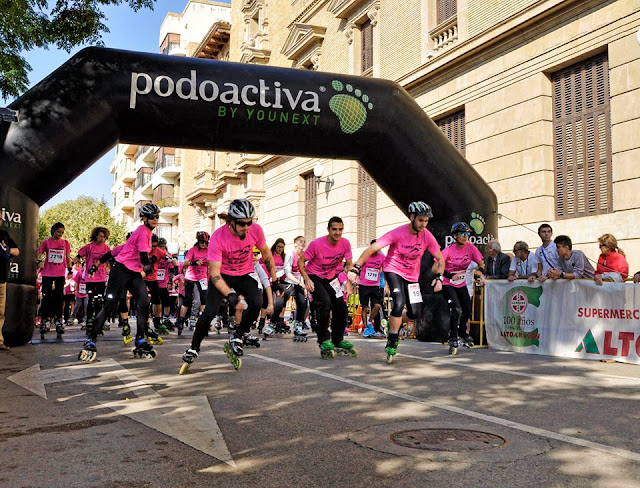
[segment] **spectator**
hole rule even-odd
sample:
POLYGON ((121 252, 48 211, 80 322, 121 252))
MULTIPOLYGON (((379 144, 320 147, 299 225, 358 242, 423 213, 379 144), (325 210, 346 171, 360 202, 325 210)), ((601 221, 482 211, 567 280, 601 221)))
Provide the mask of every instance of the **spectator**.
POLYGON ((488 279, 508 279, 510 263, 511 260, 507 254, 501 252, 501 244, 496 240, 490 240, 487 244, 486 248, 488 256, 487 261, 487 266, 486 270, 488 279))
POLYGON ((624 252, 618 247, 616 238, 611 234, 604 234, 598 240, 601 254, 598 260, 596 271, 594 279, 598 285, 602 285, 603 281, 623 282, 628 278, 629 268, 624 252))
POLYGON ((551 269, 548 273, 548 277, 554 279, 567 279, 586 278, 590 279, 594 278, 595 270, 582 251, 576 250, 572 250, 572 241, 568 236, 560 235, 554 239, 559 257, 559 261, 560 269, 551 269))
MULTIPOLYGON (((4 325, 5 317, 6 296, 8 271, 10 259, 19 255, 19 250, 16 244, 10 236, 4 229, 0 228, 0 350, 10 350, 4 343, 4 339, 2 333, 2 329, 4 325)), ((0 215, 0 226, 2 222, 2 218, 0 215)))
POLYGON ((640 271, 639 271, 635 273, 633 277, 633 282, 635 283, 639 283, 640 281, 640 271))
POLYGON ((523 241, 517 241, 514 245, 513 249, 514 257, 509 268, 508 280, 513 281, 516 279, 522 279, 526 278, 529 282, 533 282, 538 276, 537 270, 538 268, 538 263, 536 255, 530 252, 527 243, 523 241))
POLYGON ((555 242, 551 241, 552 233, 552 229, 550 225, 546 223, 539 225, 538 232, 542 242, 542 245, 537 248, 535 252, 538 262, 538 269, 537 271, 540 282, 544 282, 547 278, 548 271, 551 269, 559 269, 559 258, 555 242))

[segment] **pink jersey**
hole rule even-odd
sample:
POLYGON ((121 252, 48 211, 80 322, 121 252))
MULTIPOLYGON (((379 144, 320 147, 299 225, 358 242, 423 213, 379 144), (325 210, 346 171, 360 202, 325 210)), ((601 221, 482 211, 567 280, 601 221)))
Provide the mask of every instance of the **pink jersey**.
MULTIPOLYGON (((273 254, 275 270, 276 270, 276 276, 279 278, 284 276, 284 259, 283 255, 275 254, 273 254)), ((270 272, 267 272, 267 275, 270 276, 270 272)))
POLYGON ((182 296, 185 296, 184 276, 182 272, 174 277, 174 285, 177 285, 178 294, 182 296))
POLYGON ((374 286, 379 287, 381 270, 386 257, 384 253, 379 252, 369 257, 362 267, 360 274, 359 284, 362 286, 374 286))
POLYGON ((328 236, 323 236, 312 241, 302 255, 307 259, 306 266, 306 270, 308 274, 327 279, 333 279, 337 274, 341 272, 344 265, 343 261, 352 259, 351 247, 349 242, 346 238, 341 238, 336 245, 329 244, 328 236))
POLYGON ((121 252, 124 247, 124 244, 121 244, 111 249, 111 254, 114 259, 120 252, 121 252))
POLYGON ((42 273, 42 276, 47 277, 64 277, 67 270, 68 259, 71 253, 70 243, 65 239, 54 240, 53 238, 47 238, 40 245, 37 252, 39 254, 45 253, 44 260, 44 265, 42 273))
POLYGON ((185 276, 186 279, 193 281, 207 280, 208 276, 208 248, 200 249, 197 245, 188 250, 184 260, 188 260, 191 263, 188 267, 185 276), (202 261, 201 265, 195 264, 195 261, 202 261))
POLYGON ((208 261, 221 262, 221 273, 232 276, 236 276, 247 275, 255 271, 253 261, 253 247, 263 248, 266 244, 264 233, 259 224, 253 223, 249 228, 245 238, 241 239, 237 236, 233 235, 228 225, 218 228, 213 234, 209 242, 208 253, 208 261))
POLYGON ((143 266, 140 260, 140 253, 145 252, 149 253, 152 248, 152 232, 145 224, 141 224, 131 235, 116 258, 116 261, 122 264, 130 270, 132 271, 139 272, 143 271, 143 266))
POLYGON ((167 252, 163 250, 158 247, 154 248, 149 254, 150 261, 153 256, 157 258, 155 262, 151 264, 152 271, 147 275, 145 276, 144 281, 158 281, 157 274, 158 268, 161 261, 165 261, 165 259, 167 252))
POLYGON ((99 260, 103 255, 110 251, 110 247, 106 244, 98 245, 94 242, 90 242, 78 251, 78 255, 85 258, 85 266, 84 270, 85 274, 85 278, 87 282, 107 282, 107 275, 105 263, 100 264, 99 260), (93 277, 90 277, 88 271, 94 263, 98 268, 93 277))
POLYGON ((160 288, 167 288, 168 286, 170 271, 173 267, 173 262, 171 256, 167 254, 164 258, 159 261, 157 268, 157 278, 158 284, 160 288))
POLYGON ((420 271, 420 262, 425 250, 429 250, 431 254, 435 255, 441 249, 431 232, 426 229, 415 235, 411 233, 410 223, 389 231, 376 241, 383 247, 390 246, 388 253, 383 265, 383 271, 388 272, 395 273, 410 282, 418 282, 420 271))
POLYGON ((76 298, 84 298, 88 296, 87 291, 86 282, 83 276, 83 272, 78 272, 74 278, 76 284, 75 287, 75 294, 76 298))
POLYGON ((448 285, 460 288, 466 286, 466 271, 472 261, 477 263, 481 262, 483 258, 480 252, 475 245, 468 242, 460 249, 455 242, 444 249, 442 253, 445 261, 445 271, 456 274, 463 275, 460 280, 453 282, 448 278, 443 277, 443 285, 448 285))
POLYGON ((65 280, 65 284, 64 289, 63 291, 65 295, 69 295, 74 294, 75 288, 75 283, 74 278, 78 270, 74 269, 73 268, 72 273, 68 273, 68 270, 67 272, 65 280))

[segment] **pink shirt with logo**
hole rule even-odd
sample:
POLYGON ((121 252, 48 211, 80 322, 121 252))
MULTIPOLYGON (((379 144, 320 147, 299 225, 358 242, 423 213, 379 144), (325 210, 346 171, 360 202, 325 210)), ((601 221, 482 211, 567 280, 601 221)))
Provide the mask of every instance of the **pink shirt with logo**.
POLYGON ((193 246, 186 254, 185 259, 191 263, 188 267, 185 276, 186 280, 194 281, 207 280, 208 276, 208 248, 201 249, 197 246, 193 246), (195 261, 202 261, 201 265, 195 264, 195 261))
POLYGON ((77 270, 73 268, 72 273, 68 273, 68 270, 67 272, 65 280, 64 293, 66 295, 70 295, 74 294, 75 288, 75 283, 74 278, 77 272, 77 270))
POLYGON ((317 276, 326 279, 333 279, 337 274, 341 272, 344 265, 343 261, 352 259, 351 247, 349 241, 345 238, 340 238, 336 245, 329 244, 328 236, 323 236, 312 241, 302 255, 307 259, 305 268, 308 274, 317 276))
POLYGON ((167 288, 169 281, 170 271, 173 267, 173 263, 172 259, 170 255, 166 254, 164 258, 159 261, 157 268, 157 278, 158 284, 160 288, 167 288))
POLYGON ((380 275, 382 267, 386 257, 384 253, 379 252, 369 257, 362 267, 360 274, 359 284, 362 286, 371 286, 380 287, 380 275))
POLYGON ((177 285, 178 294, 182 296, 185 296, 185 288, 183 280, 185 276, 181 273, 174 277, 174 285, 177 285))
POLYGON ((103 255, 110 251, 110 247, 106 244, 98 245, 94 242, 90 242, 78 251, 78 255, 85 258, 85 266, 84 270, 85 274, 85 278, 87 282, 107 282, 107 275, 105 263, 100 264, 99 260, 103 255), (90 277, 88 271, 94 263, 98 268, 93 277, 90 277))
POLYGON ((461 249, 454 243, 445 248, 442 252, 445 262, 445 271, 457 274, 464 275, 460 282, 454 283, 447 277, 443 277, 443 285, 448 285, 460 288, 466 286, 466 271, 472 261, 478 263, 483 260, 482 255, 473 243, 467 242, 461 249))
POLYGON ((254 272, 253 255, 253 247, 263 248, 266 244, 266 242, 263 230, 259 224, 254 223, 249 227, 245 238, 241 239, 237 236, 233 235, 228 225, 218 228, 213 234, 209 242, 208 253, 208 261, 221 262, 221 273, 232 276, 236 276, 247 275, 254 272))
POLYGON ((44 260, 44 265, 42 273, 42 277, 64 277, 67 271, 68 256, 70 258, 71 250, 69 242, 65 239, 54 240, 53 238, 47 238, 40 245, 37 252, 39 254, 45 253, 44 260))
POLYGON ((427 250, 434 255, 441 250, 435 238, 429 230, 425 229, 416 235, 412 234, 409 228, 410 224, 401 226, 386 233, 381 238, 377 239, 377 243, 384 247, 389 246, 389 250, 384 262, 383 267, 383 271, 397 274, 410 282, 418 282, 420 271, 420 263, 423 253, 427 250))
POLYGON ((157 260, 151 264, 152 272, 145 276, 144 281, 157 281, 158 274, 157 272, 161 261, 165 261, 165 257, 168 253, 158 247, 154 248, 149 254, 149 259, 155 256, 157 260))
POLYGON ((78 272, 74 278, 76 284, 75 287, 75 294, 76 298, 84 298, 88 296, 86 289, 86 282, 83 276, 83 272, 78 272))
POLYGON ((141 224, 131 235, 124 245, 124 246, 117 256, 116 261, 122 264, 130 270, 132 271, 139 272, 143 271, 143 266, 140 260, 140 253, 145 252, 149 253, 152 248, 152 232, 146 225, 141 224))

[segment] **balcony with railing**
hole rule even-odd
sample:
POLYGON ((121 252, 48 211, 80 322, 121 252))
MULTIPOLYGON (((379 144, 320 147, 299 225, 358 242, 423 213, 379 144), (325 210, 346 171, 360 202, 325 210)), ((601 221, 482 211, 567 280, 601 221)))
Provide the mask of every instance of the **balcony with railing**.
POLYGON ((147 185, 151 182, 152 174, 151 172, 138 172, 135 183, 135 190, 137 190, 147 185))
POLYGON ((429 32, 431 40, 432 50, 437 52, 458 41, 458 26, 457 15, 454 14, 441 23, 429 32))
POLYGON ((184 41, 174 41, 168 42, 166 46, 161 50, 161 53, 166 55, 181 56, 187 56, 188 41, 184 41))
POLYGON ((176 215, 180 212, 178 200, 172 197, 168 197, 154 202, 160 209, 160 213, 161 217, 172 217, 176 215))
POLYGON ((181 163, 181 158, 175 156, 175 154, 163 154, 159 156, 161 157, 156 157, 154 165, 154 172, 159 175, 163 177, 171 177, 176 176, 182 172, 181 163))

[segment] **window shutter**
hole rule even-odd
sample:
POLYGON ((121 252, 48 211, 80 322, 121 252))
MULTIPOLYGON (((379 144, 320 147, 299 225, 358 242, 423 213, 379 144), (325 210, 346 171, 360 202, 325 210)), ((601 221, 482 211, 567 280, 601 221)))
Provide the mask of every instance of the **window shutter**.
POLYGON ((373 27, 370 20, 362 24, 361 28, 362 42, 362 72, 365 72, 373 66, 373 27))
POLYGON ((441 130, 464 157, 465 155, 465 112, 464 109, 437 120, 435 122, 441 130))
POLYGON ((308 243, 316 237, 317 198, 317 188, 316 179, 313 173, 311 173, 304 176, 305 186, 305 210, 304 233, 305 237, 308 243))
POLYGON ((437 22, 439 25, 457 13, 457 0, 437 0, 437 22))
POLYGON ((612 212, 610 104, 607 54, 603 54, 564 69, 553 75, 554 158, 556 205, 557 218, 571 218, 612 212))
POLYGON ((376 231, 377 191, 377 187, 374 181, 368 173, 360 166, 358 168, 358 194, 357 213, 358 217, 357 236, 358 247, 364 247, 369 245, 370 241, 376 237, 376 231))

